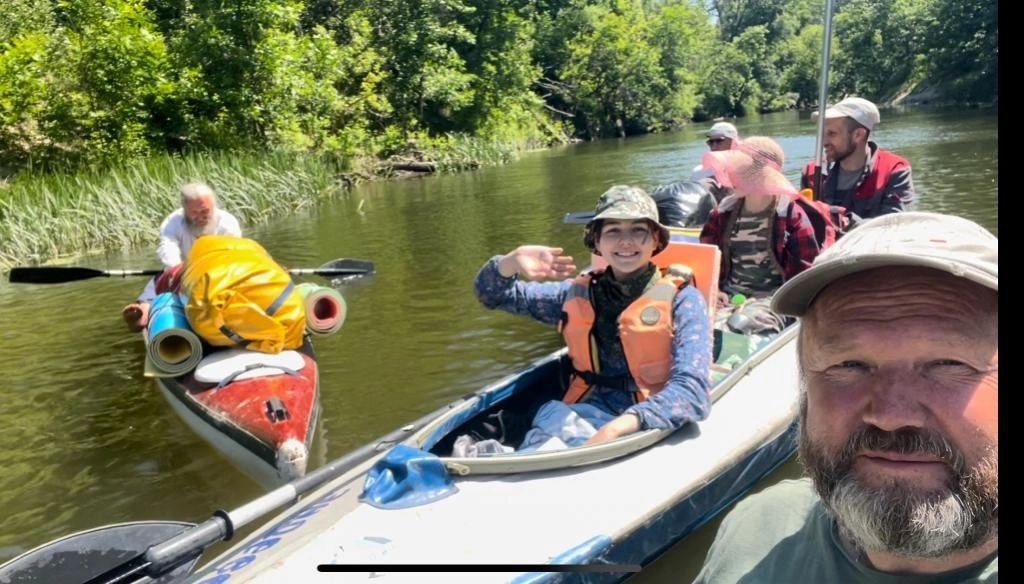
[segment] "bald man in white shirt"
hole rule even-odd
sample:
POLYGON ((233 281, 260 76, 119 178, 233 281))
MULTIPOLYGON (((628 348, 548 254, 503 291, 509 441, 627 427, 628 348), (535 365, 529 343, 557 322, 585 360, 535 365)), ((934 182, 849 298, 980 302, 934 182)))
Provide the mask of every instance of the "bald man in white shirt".
MULTIPOLYGON (((205 235, 233 235, 241 238, 241 230, 238 220, 225 210, 218 208, 215 193, 209 185, 201 182, 192 182, 181 187, 181 208, 174 210, 160 225, 160 239, 157 250, 157 254, 166 272, 177 267, 184 262, 196 239, 205 235)), ((152 279, 137 300, 124 308, 122 314, 130 330, 137 332, 144 328, 148 322, 149 303, 156 295, 156 279, 152 279)))

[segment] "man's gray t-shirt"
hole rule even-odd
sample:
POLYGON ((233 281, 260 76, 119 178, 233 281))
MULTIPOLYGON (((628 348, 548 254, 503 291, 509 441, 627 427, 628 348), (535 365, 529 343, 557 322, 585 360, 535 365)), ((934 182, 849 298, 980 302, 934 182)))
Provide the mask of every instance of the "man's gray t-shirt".
POLYGON ((836 192, 843 194, 856 188, 857 184, 863 173, 863 168, 851 171, 846 170, 840 166, 838 169, 838 174, 836 192))
POLYGON ((740 502, 722 523, 696 582, 712 584, 741 583, 745 584, 782 583, 814 584, 821 583, 865 584, 995 584, 998 580, 998 554, 970 566, 946 573, 929 575, 895 574, 880 572, 851 557, 841 543, 834 523, 826 511, 809 479, 784 481, 740 502))

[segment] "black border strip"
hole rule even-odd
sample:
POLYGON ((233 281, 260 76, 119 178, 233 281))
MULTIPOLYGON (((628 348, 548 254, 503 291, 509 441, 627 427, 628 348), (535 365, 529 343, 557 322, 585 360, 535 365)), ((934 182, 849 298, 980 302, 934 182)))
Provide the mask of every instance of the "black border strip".
POLYGON ((321 564, 317 565, 317 572, 339 573, 360 572, 402 573, 424 572, 428 573, 445 572, 478 573, 517 572, 565 573, 639 573, 642 566, 633 564, 603 564, 596 564, 321 564))

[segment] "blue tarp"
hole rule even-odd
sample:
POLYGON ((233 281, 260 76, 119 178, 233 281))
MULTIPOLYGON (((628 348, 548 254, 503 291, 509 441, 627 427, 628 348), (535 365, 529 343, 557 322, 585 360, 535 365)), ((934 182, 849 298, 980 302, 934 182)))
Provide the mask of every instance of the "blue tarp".
POLYGON ((386 509, 400 509, 427 504, 450 496, 458 491, 451 476, 440 458, 432 454, 400 443, 372 467, 368 474, 360 500, 376 507, 386 509))

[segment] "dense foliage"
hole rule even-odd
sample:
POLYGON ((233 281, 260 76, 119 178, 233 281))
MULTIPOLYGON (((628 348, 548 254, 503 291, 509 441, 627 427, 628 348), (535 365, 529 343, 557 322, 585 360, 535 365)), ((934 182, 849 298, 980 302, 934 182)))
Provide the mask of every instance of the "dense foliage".
MULTIPOLYGON (((822 36, 822 0, 7 0, 0 26, 0 176, 27 169, 48 170, 106 166, 156 154, 251 148, 325 154, 350 169, 358 159, 443 148, 464 138, 525 147, 578 137, 587 139, 656 131, 698 119, 813 105, 816 100, 822 36)), ((837 0, 832 95, 856 94, 883 101, 924 86, 941 86, 952 100, 995 100, 997 70, 996 3, 965 0, 837 0)))

